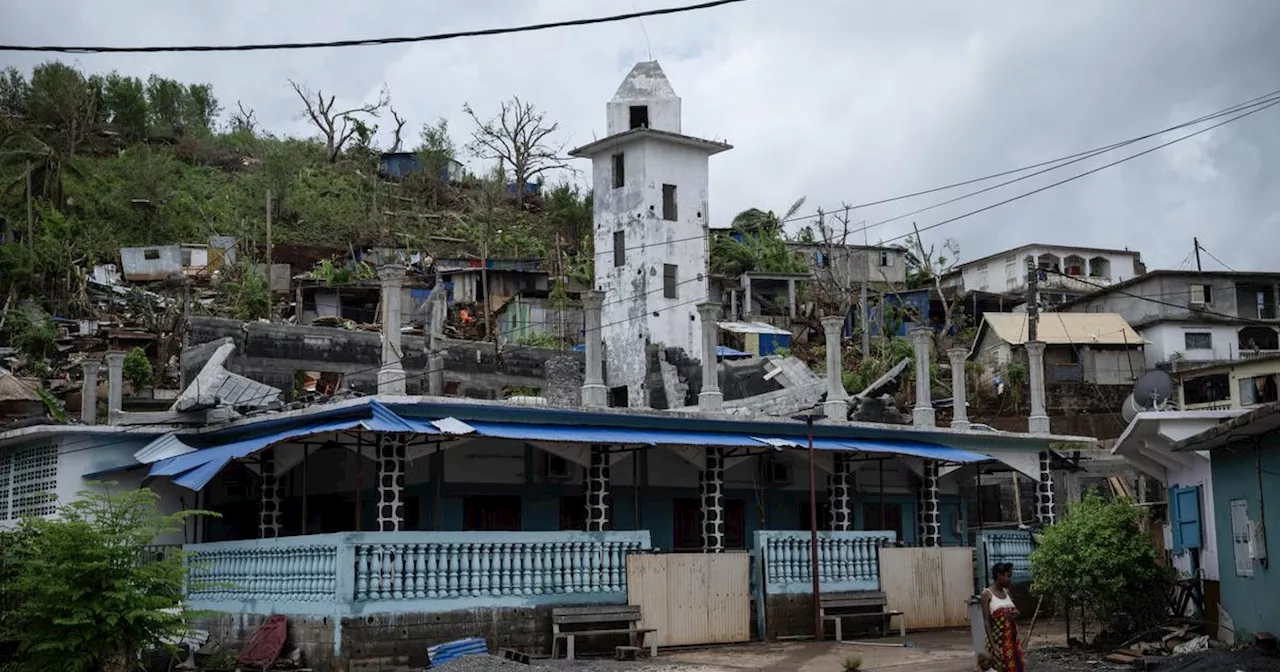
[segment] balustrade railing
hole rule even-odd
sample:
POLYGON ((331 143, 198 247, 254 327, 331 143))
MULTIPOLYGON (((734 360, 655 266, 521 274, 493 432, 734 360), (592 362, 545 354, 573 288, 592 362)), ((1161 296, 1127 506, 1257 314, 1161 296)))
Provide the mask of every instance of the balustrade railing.
POLYGON ((365 610, 371 606, 393 610, 425 608, 413 601, 429 601, 433 610, 450 608, 445 602, 466 600, 516 604, 626 600, 626 555, 651 548, 648 531, 630 532, 542 532, 484 533, 448 532, 349 533, 192 545, 185 548, 188 565, 188 596, 194 607, 270 613, 274 610, 365 610))
POLYGON ((1029 582, 1032 578, 1030 556, 1035 547, 1034 539, 1031 532, 1026 530, 982 531, 976 535, 976 547, 978 556, 977 569, 980 574, 977 578, 978 587, 987 585, 991 579, 991 568, 997 563, 1008 563, 1013 565, 1013 580, 1017 583, 1029 582))
MULTIPOLYGON (((889 531, 850 531, 846 532, 820 532, 818 540, 818 574, 820 585, 824 590, 839 591, 878 590, 880 577, 879 548, 896 543, 896 533, 889 531)), ((757 563, 763 574, 763 583, 768 593, 809 592, 812 580, 811 541, 809 532, 785 531, 761 531, 756 533, 757 563)))

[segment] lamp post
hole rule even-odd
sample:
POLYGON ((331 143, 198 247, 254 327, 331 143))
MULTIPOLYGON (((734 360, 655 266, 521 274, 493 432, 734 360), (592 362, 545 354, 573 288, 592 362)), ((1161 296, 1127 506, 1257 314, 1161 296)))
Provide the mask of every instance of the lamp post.
POLYGON ((810 546, 814 637, 815 641, 821 641, 823 637, 820 600, 819 554, 818 547, 815 456, 813 431, 814 423, 828 417, 820 411, 814 410, 807 413, 793 416, 793 419, 806 422, 807 428, 809 463, 810 546))

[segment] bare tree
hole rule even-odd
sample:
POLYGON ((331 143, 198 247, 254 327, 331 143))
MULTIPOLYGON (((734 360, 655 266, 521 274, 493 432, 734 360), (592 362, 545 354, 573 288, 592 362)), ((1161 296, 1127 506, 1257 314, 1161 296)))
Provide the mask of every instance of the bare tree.
POLYGON ((230 124, 232 131, 246 131, 251 134, 256 134, 258 122, 254 110, 245 107, 241 101, 237 101, 237 111, 231 113, 230 118, 230 124))
POLYGON ((402 132, 407 120, 400 117, 394 107, 389 106, 389 110, 395 123, 393 142, 389 151, 394 153, 400 151, 402 147, 402 132))
POLYGON ((369 129, 365 118, 377 118, 382 110, 390 105, 390 97, 385 87, 381 90, 377 101, 350 108, 335 110, 335 97, 331 95, 326 98, 322 91, 313 91, 289 79, 290 84, 303 102, 305 109, 304 115, 310 119, 320 132, 325 141, 326 157, 329 162, 335 162, 347 142, 360 131, 369 129))
POLYGON ((815 302, 828 314, 846 315, 855 302, 860 290, 860 283, 866 280, 870 266, 865 263, 864 251, 849 249, 849 239, 852 232, 848 205, 839 210, 830 213, 818 208, 814 223, 801 228, 796 240, 817 253, 814 265, 814 278, 811 286, 815 302))
POLYGON ((547 122, 544 114, 532 104, 513 96, 511 100, 501 102, 498 115, 482 122, 468 103, 462 109, 475 123, 471 141, 466 148, 478 157, 498 160, 503 167, 510 166, 517 188, 518 199, 523 203, 526 183, 546 171, 567 168, 567 160, 562 156, 564 145, 553 141, 552 136, 560 130, 558 122, 547 122))
MULTIPOLYGON (((943 281, 958 265, 960 250, 958 241, 953 238, 945 239, 940 246, 931 244, 926 248, 919 234, 918 227, 913 223, 914 234, 907 237, 905 241, 908 276, 907 281, 910 288, 927 288, 932 294, 937 296, 943 308, 941 329, 935 332, 935 352, 944 353, 954 339, 952 331, 957 325, 957 312, 963 299, 962 293, 949 290, 943 286, 943 281)), ((900 307, 912 321, 919 323, 923 319, 909 306, 904 304, 900 307)))

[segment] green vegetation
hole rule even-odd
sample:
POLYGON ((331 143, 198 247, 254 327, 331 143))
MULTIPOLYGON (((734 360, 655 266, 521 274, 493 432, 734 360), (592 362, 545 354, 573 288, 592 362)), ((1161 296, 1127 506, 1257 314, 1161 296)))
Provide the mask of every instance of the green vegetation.
POLYGON ((148 387, 152 384, 154 376, 152 366, 144 350, 139 347, 134 347, 126 356, 123 362, 122 369, 123 378, 131 384, 135 394, 142 389, 148 387))
MULTIPOLYGON (((237 237, 243 261, 264 261, 268 201, 274 242, 329 246, 339 255, 351 247, 382 244, 412 247, 441 257, 440 240, 462 246, 442 254, 479 254, 485 242, 491 256, 542 257, 558 247, 573 275, 590 275, 590 197, 572 185, 554 186, 520 204, 506 191, 508 173, 443 181, 439 175, 459 156, 452 130, 443 120, 423 127, 413 150, 424 169, 397 181, 378 179, 380 151, 398 148, 403 122, 395 111, 396 144, 389 148, 373 147, 377 115, 390 105, 388 93, 376 104, 344 109, 322 94, 297 85, 299 111, 317 122, 314 138, 281 137, 259 127, 253 111, 238 103, 227 115, 211 87, 155 77, 143 80, 116 74, 89 74, 64 63, 48 62, 27 75, 13 68, 0 72, 0 239, 16 243, 0 246, 0 304, 8 294, 38 300, 49 313, 74 317, 85 313, 83 276, 94 264, 115 261, 122 246, 201 242, 216 234, 237 237), (30 226, 26 198, 29 177, 32 197, 30 226)), ((254 274, 238 272, 222 290, 232 293, 231 310, 238 317, 262 317, 270 313, 254 274)), ((541 174, 541 149, 523 146, 518 153, 526 176, 541 174)), ((519 112, 555 130, 532 105, 521 103, 519 112)))
POLYGON ((62 670, 69 672, 127 671, 136 669, 138 654, 185 630, 182 602, 184 563, 180 552, 143 562, 145 550, 159 536, 181 531, 184 519, 202 512, 186 511, 171 515, 161 514, 158 505, 159 496, 149 489, 82 492, 73 503, 60 507, 57 517, 24 519, 15 532, 5 533, 5 588, 15 605, 0 621, 3 639, 19 642, 19 659, 10 665, 15 672, 62 670))
POLYGON ((1125 499, 1107 502, 1090 492, 1083 501, 1069 508, 1065 517, 1043 531, 1037 548, 1031 555, 1033 581, 1032 590, 1084 615, 1085 619, 1104 624, 1111 636, 1120 637, 1128 633, 1146 631, 1166 615, 1170 570, 1159 563, 1157 550, 1143 526, 1144 512, 1125 499))

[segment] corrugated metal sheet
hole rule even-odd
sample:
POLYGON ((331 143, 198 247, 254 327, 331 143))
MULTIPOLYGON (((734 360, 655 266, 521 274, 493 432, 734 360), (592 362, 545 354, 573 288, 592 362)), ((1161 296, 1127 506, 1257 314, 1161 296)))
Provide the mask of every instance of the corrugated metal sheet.
POLYGON ((449 642, 433 646, 428 648, 429 668, 469 655, 485 655, 489 653, 486 640, 482 638, 469 638, 449 642))
POLYGON ((749 555, 745 553, 670 553, 666 554, 635 554, 627 558, 628 603, 641 607, 643 627, 657 628, 658 646, 670 646, 742 642, 750 639, 749 555))
POLYGON ((731 333, 756 334, 767 334, 786 335, 790 336, 790 332, 766 323, 760 322, 718 322, 717 326, 722 329, 731 333))
MULTIPOLYGON (((1052 313, 1041 316, 1037 324, 1037 340, 1049 344, 1098 345, 1124 345, 1137 346, 1145 342, 1118 313, 1052 313)), ((991 329, 1000 339, 1016 346, 1027 343, 1027 315, 1023 313, 987 313, 984 317, 984 327, 991 329)))
POLYGON ((969 624, 967 601, 972 595, 973 548, 967 547, 927 547, 923 548, 881 548, 880 555, 881 587, 886 596, 887 609, 904 612, 907 626, 909 630, 963 627, 969 624))
POLYGON ((189 453, 195 452, 197 449, 185 443, 173 434, 167 434, 153 440, 141 449, 134 453, 134 458, 140 464, 151 464, 166 459, 189 453))

